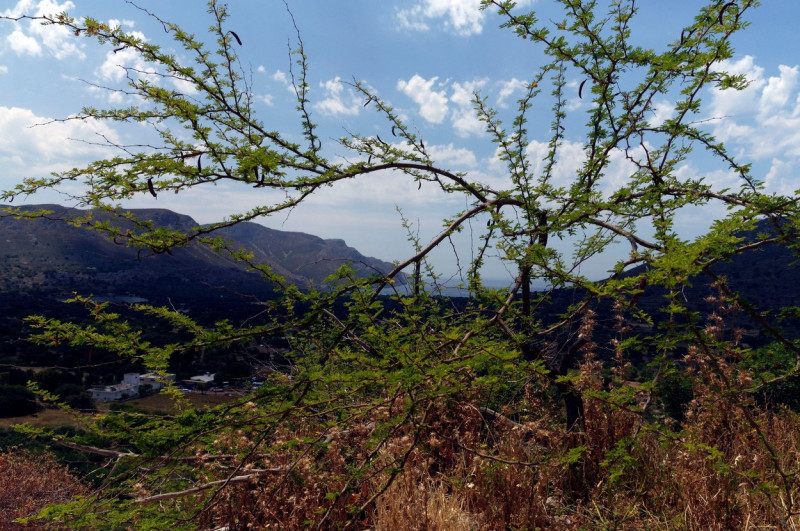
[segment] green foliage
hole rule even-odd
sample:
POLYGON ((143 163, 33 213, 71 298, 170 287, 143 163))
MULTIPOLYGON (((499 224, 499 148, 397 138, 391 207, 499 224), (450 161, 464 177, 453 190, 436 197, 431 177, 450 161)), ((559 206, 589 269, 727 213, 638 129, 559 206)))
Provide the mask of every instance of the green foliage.
MULTIPOLYGON (((95 494, 47 509, 41 516, 78 528, 181 528, 281 524, 288 528, 314 523, 320 528, 368 526, 373 509, 409 469, 469 491, 477 482, 447 477, 447 470, 467 470, 494 485, 536 485, 527 500, 557 492, 574 501, 601 488, 611 498, 629 488, 639 505, 646 497, 635 474, 661 481, 644 448, 656 454, 659 442, 703 458, 698 466, 677 460, 676 469, 710 474, 727 487, 738 472, 730 454, 744 436, 768 456, 760 491, 781 521, 796 514, 797 473, 782 461, 753 404, 753 393, 795 375, 799 350, 762 312, 742 299, 712 269, 713 264, 767 245, 797 245, 798 200, 766 193, 761 182, 699 124, 703 89, 742 90, 747 80, 721 70, 721 62, 732 57, 731 38, 747 24, 745 16, 758 2, 745 0, 730 8, 706 1, 683 31, 657 49, 641 49, 629 39, 637 8, 632 0, 608 1, 607 12, 595 2, 561 0, 565 18, 546 22, 506 1, 483 0, 482 7, 499 11, 505 25, 549 59, 532 75, 509 128, 481 93, 472 100, 510 180, 507 189, 495 189, 470 175, 439 166, 418 134, 364 83, 353 87, 385 122, 384 138, 354 134, 338 140, 345 154, 329 152, 311 118, 307 58, 298 34, 293 77, 302 142, 255 117, 251 88, 237 65, 237 36, 228 29, 228 9, 212 0, 209 45, 168 22, 161 22, 188 62, 159 46, 90 18, 77 20, 64 15, 29 17, 97 40, 102 47, 127 48, 153 67, 154 78, 132 77, 125 90, 143 103, 128 108, 84 109, 73 118, 142 124, 158 135, 158 149, 117 146, 119 155, 48 177, 34 177, 0 195, 3 201, 78 180, 88 188, 79 201, 95 209, 67 222, 106 233, 110 238, 160 253, 195 242, 248 264, 277 286, 279 296, 264 307, 262 324, 221 321, 209 327, 171 308, 134 305, 136 315, 167 325, 174 333, 155 339, 106 304, 78 294, 69 302, 85 309, 86 324, 38 315, 28 318, 32 341, 43 346, 87 346, 118 354, 163 375, 179 357, 239 345, 264 337, 285 337, 291 346, 284 370, 274 371, 258 391, 214 408, 192 409, 169 387, 181 410, 172 415, 122 408, 87 419, 88 434, 103 437, 105 449, 94 448, 78 436, 70 444, 110 459, 108 477, 95 494), (463 200, 464 209, 447 217, 442 232, 426 244, 403 219, 415 252, 388 273, 362 278, 345 265, 319 286, 301 289, 215 236, 214 230, 292 209, 325 186, 393 169, 415 183, 428 182, 463 200), (156 226, 114 206, 136 194, 179 193, 219 182, 281 192, 279 199, 190 232, 156 226), (479 217, 488 223, 474 238, 474 256, 466 272, 469 301, 449 300, 423 290, 423 274, 436 278, 427 258, 479 217), (555 179, 568 119, 567 78, 582 78, 578 96, 593 102, 583 112, 584 161, 570 182, 555 179), (742 310, 781 345, 779 368, 741 345, 741 333, 727 329, 722 316, 742 310), (695 149, 708 153, 739 178, 738 190, 720 190, 677 171, 695 149), (527 156, 529 116, 543 105, 553 113, 547 154, 540 172, 527 156), (678 216, 714 203, 728 212, 702 236, 687 241, 675 227, 678 216), (590 283, 579 267, 620 240, 632 246, 608 280, 590 283), (511 290, 488 290, 481 285, 481 269, 490 248, 518 274, 511 290), (694 285, 711 281, 715 287, 708 316, 688 304, 686 294, 694 285), (613 157, 623 155, 635 168, 623 183, 611 183, 608 174, 613 157), (643 353, 652 361, 649 381, 632 381, 631 353, 643 353), (534 278, 568 290, 568 302, 556 308, 554 291, 530 292, 534 278), (674 99, 672 117, 659 125, 650 122, 656 100, 674 99), (157 83, 163 77, 177 77, 196 89, 191 97, 157 83), (646 289, 663 294, 662 308, 636 307, 646 289), (749 241, 743 236, 766 219, 776 230, 749 241), (613 325, 612 337, 598 337, 598 308, 613 325), (413 268, 410 294, 397 289, 402 271, 413 268), (634 319, 653 328, 648 337, 631 333, 634 319), (571 241, 571 254, 553 248, 555 238, 571 241), (563 481, 542 477, 540 469, 564 475, 563 481), (563 400, 566 416, 554 411, 555 396, 563 400), (684 432, 676 433, 669 417, 683 421, 684 432), (502 436, 498 424, 518 437, 502 436)), ((9 215, 35 217, 47 214, 8 209, 9 215)), ((42 397, 59 390, 42 380, 42 397)), ((532 515, 530 521, 508 527, 542 527, 532 515)))

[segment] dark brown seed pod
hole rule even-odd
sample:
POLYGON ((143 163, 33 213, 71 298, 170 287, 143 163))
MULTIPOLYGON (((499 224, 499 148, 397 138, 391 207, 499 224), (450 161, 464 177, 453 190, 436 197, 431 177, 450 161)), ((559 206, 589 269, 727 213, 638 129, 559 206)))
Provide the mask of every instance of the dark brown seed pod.
POLYGON ((198 155, 197 164, 197 170, 199 174, 202 170, 201 163, 201 155, 198 155))
POLYGON ((120 51, 124 50, 126 47, 127 46, 122 46, 120 47, 113 50, 113 51, 115 54, 119 52, 120 51))
POLYGON ((396 133, 396 126, 392 126, 392 127, 391 131, 393 136, 397 136, 396 133))
POLYGON ((724 14, 727 9, 732 6, 736 6, 735 2, 728 2, 722 7, 719 13, 718 20, 719 24, 723 24, 724 22, 724 14))
POLYGON ((157 194, 156 192, 151 178, 148 178, 147 183, 149 192, 150 192, 152 196, 157 198, 157 194))
POLYGON ((425 146, 423 140, 420 140, 420 146, 422 150, 425 150, 425 146))
POLYGON ((583 99, 582 98, 582 91, 585 84, 587 80, 584 79, 581 83, 579 87, 578 94, 579 98, 583 99))
POLYGON ((235 39, 240 46, 242 45, 242 42, 238 35, 233 31, 231 29, 230 33, 235 39))

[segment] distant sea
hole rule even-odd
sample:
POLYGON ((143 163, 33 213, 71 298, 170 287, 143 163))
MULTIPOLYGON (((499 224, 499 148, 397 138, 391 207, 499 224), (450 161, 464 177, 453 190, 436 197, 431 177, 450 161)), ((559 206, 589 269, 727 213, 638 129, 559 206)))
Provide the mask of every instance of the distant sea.
MULTIPOLYGON (((440 294, 446 297, 469 297, 470 294, 465 282, 448 281, 440 284, 426 284, 426 291, 433 294, 440 294)), ((484 288, 507 290, 513 286, 514 282, 512 279, 484 279, 483 284, 484 288)), ((399 287, 385 288, 382 293, 386 295, 392 294, 396 291, 401 291, 407 293, 411 293, 411 285, 399 287)), ((549 288, 549 285, 540 281, 531 284, 531 291, 541 291, 549 288)))

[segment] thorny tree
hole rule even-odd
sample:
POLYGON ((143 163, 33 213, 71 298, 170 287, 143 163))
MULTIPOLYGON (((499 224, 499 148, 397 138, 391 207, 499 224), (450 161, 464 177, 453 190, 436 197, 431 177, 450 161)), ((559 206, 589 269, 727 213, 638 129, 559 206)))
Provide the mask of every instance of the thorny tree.
MULTIPOLYGON (((86 108, 69 120, 91 119, 149 124, 161 143, 148 146, 115 145, 117 156, 47 177, 33 177, 1 196, 6 201, 75 182, 85 185, 75 204, 95 209, 67 221, 106 233, 116 241, 161 253, 180 246, 202 244, 251 264, 280 294, 268 323, 241 328, 224 322, 209 330, 169 308, 135 307, 190 334, 192 340, 156 346, 102 304, 78 297, 95 320, 91 327, 33 317, 38 342, 90 345, 142 360, 150 369, 166 373, 170 359, 191 351, 273 335, 292 336, 291 371, 278 373, 255 395, 214 410, 155 417, 108 414, 87 422, 87 429, 108 443, 101 449, 78 439, 61 443, 109 457, 108 479, 89 496, 51 509, 47 516, 76 526, 183 526, 281 522, 285 524, 352 525, 369 522, 402 471, 423 465, 430 477, 444 476, 460 454, 527 470, 565 471, 564 482, 549 482, 553 490, 586 494, 605 472, 618 481, 633 461, 640 438, 652 428, 675 434, 650 414, 651 396, 661 380, 675 372, 675 354, 691 343, 683 367, 695 367, 697 381, 741 409, 744 429, 760 434, 757 442, 771 456, 772 487, 760 489, 781 524, 795 516, 796 477, 763 432, 749 398, 759 388, 729 364, 742 354, 715 320, 703 331, 701 318, 687 310, 680 292, 687 282, 706 274, 717 285, 722 303, 737 296, 710 266, 735 255, 777 243, 797 250, 798 207, 795 198, 772 195, 698 123, 704 88, 742 89, 747 80, 720 70, 720 63, 732 56, 731 36, 746 26, 745 17, 758 1, 709 2, 659 51, 630 43, 636 2, 561 0, 563 20, 546 22, 506 1, 483 0, 482 7, 498 13, 506 27, 550 59, 529 81, 512 123, 506 126, 479 92, 473 104, 506 167, 509 186, 500 190, 436 164, 422 137, 364 83, 353 83, 366 104, 385 119, 384 137, 351 134, 326 147, 311 116, 306 55, 298 32, 293 81, 304 142, 295 142, 254 115, 254 96, 236 55, 243 41, 232 29, 226 7, 209 1, 214 41, 208 46, 172 23, 157 18, 189 63, 161 47, 91 18, 75 19, 65 13, 27 18, 63 27, 115 50, 133 50, 153 68, 147 75, 130 70, 124 93, 140 97, 141 105, 107 109, 86 108), (361 278, 344 266, 325 290, 306 290, 287 284, 267 267, 215 237, 215 230, 295 208, 322 187, 392 171, 403 173, 411 183, 427 182, 468 199, 469 206, 446 220, 444 231, 427 243, 412 238, 417 251, 387 274, 361 278), (233 182, 260 191, 279 190, 281 199, 188 233, 153 226, 114 206, 138 194, 178 193, 222 181, 233 182), (472 296, 466 306, 452 306, 425 289, 434 273, 427 256, 472 220, 487 220, 465 278, 472 296), (567 79, 580 79, 578 97, 592 102, 585 116, 583 156, 579 170, 567 185, 554 179, 568 120, 567 79), (738 188, 722 190, 674 171, 694 152, 709 153, 740 180, 738 188), (687 242, 676 231, 676 217, 689 209, 722 203, 728 212, 702 236, 687 242), (592 283, 579 274, 581 264, 621 240, 631 247, 608 280, 592 283), (545 107, 552 110, 549 149, 541 166, 528 159, 528 115, 545 107), (519 272, 509 291, 486 290, 479 275, 490 248, 519 272), (629 430, 604 441, 588 423, 587 400, 629 419, 629 430), (619 320, 613 341, 599 346, 592 339, 595 311, 605 300, 619 320), (551 400, 563 401, 561 447, 538 442, 536 427, 559 417, 545 412, 551 400), (628 383, 626 355, 640 349, 655 355, 649 381, 628 383), (656 287, 665 294, 662 311, 652 316, 636 307, 642 292, 656 287), (613 189, 604 177, 620 154, 632 168, 623 185, 613 189), (632 318, 660 325, 658 332, 642 341, 626 334, 632 318), (548 301, 556 288, 572 288, 573 303, 554 315, 548 301), (406 274, 410 277, 410 292, 395 291, 390 311, 378 294, 406 274), (661 96, 675 100, 671 118, 654 124, 654 102, 661 96), (486 434, 506 428, 520 432, 515 451, 486 434), (165 87, 157 78, 179 79, 195 88, 193 97, 165 87), (596 349, 607 349, 611 377, 600 378, 596 349), (570 257, 556 251, 548 243, 568 236, 574 243, 570 257), (745 240, 742 234, 767 219, 770 233, 745 240), (529 285, 538 278, 554 287, 550 292, 532 292, 529 285), (335 315, 332 302, 345 297, 348 311, 335 315)), ((800 354, 757 307, 737 301, 788 353, 800 354)), ((49 214, 9 209, 6 214, 33 217, 49 214)))

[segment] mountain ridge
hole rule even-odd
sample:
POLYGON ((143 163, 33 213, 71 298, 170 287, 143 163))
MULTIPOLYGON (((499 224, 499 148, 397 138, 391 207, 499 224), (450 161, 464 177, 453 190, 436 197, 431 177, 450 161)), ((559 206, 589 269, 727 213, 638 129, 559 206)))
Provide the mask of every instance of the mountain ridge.
MULTIPOLYGON (((15 290, 38 289, 64 291, 86 282, 106 292, 144 293, 150 291, 147 284, 159 284, 158 279, 165 277, 178 284, 211 282, 234 289, 258 287, 257 274, 246 270, 247 266, 199 244, 192 244, 171 250, 170 254, 144 253, 139 249, 121 244, 94 230, 70 226, 66 220, 75 215, 86 214, 85 210, 45 204, 20 207, 24 210, 53 210, 52 219, 20 219, 7 215, 0 215, 0 290, 15 290)), ((300 232, 278 231, 250 221, 215 231, 235 249, 243 249, 253 254, 253 262, 268 265, 288 281, 301 286, 318 285, 344 263, 350 263, 358 275, 385 274, 393 268, 392 264, 363 254, 340 239, 326 239, 300 232)), ((189 216, 166 209, 125 209, 140 219, 152 221, 156 227, 172 228, 188 232, 206 227, 197 223, 189 216)), ((98 219, 112 219, 100 213, 98 219)), ((406 278, 401 275, 397 282, 404 283, 406 278)), ((126 222, 118 222, 117 226, 124 228, 126 222)), ((264 289, 255 289, 260 294, 264 295, 264 289)))

